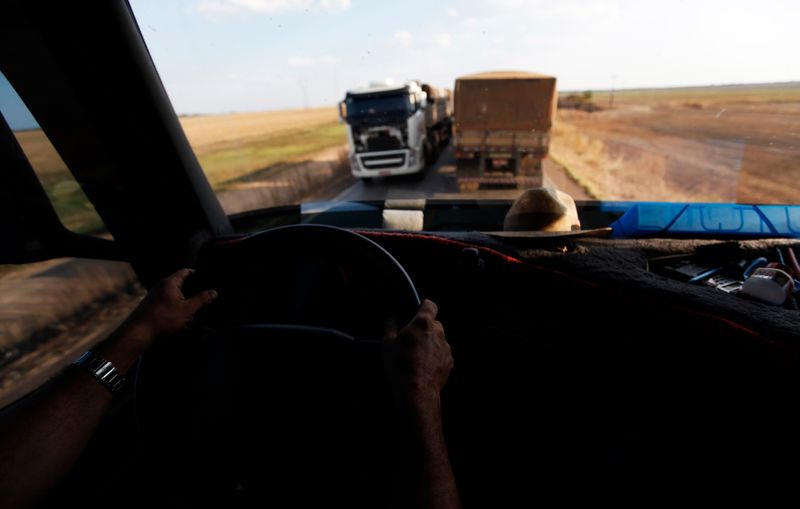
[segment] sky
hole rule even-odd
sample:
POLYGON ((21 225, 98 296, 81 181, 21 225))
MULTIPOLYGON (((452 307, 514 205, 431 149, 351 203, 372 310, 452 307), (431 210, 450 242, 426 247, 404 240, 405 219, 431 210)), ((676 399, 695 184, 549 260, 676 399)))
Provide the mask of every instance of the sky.
MULTIPOLYGON (((224 113, 333 105, 343 98, 347 89, 390 78, 398 82, 411 78, 450 88, 459 75, 492 70, 523 70, 555 75, 560 90, 580 90, 791 81, 800 80, 800 30, 796 29, 800 13, 799 0, 661 0, 458 0, 129 0, 172 103, 179 114, 224 113)), ((0 102, 4 85, 0 79, 0 102)))
POLYGON ((11 128, 15 130, 22 129, 29 129, 38 127, 37 123, 22 101, 16 93, 4 75, 0 71, 0 112, 8 123, 11 128))

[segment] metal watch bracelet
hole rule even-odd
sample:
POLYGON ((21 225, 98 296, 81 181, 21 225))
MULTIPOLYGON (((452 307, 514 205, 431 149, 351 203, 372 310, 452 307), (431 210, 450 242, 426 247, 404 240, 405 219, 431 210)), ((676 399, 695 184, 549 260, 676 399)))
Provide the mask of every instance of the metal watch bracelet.
POLYGON ((125 379, 114 366, 113 364, 91 351, 86 351, 80 358, 73 362, 73 365, 81 368, 93 375, 96 380, 113 394, 117 393, 125 383, 125 379))

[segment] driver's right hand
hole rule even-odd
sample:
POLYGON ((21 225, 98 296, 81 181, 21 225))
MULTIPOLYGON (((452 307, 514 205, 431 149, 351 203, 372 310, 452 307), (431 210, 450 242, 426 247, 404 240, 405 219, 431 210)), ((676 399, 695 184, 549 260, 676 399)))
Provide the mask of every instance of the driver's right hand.
POLYGON ((441 391, 447 380, 454 363, 450 346, 446 340, 442 324, 435 319, 439 308, 431 300, 424 300, 413 320, 398 333, 394 323, 389 322, 384 340, 384 364, 396 397, 409 403, 416 404, 438 403, 441 391))

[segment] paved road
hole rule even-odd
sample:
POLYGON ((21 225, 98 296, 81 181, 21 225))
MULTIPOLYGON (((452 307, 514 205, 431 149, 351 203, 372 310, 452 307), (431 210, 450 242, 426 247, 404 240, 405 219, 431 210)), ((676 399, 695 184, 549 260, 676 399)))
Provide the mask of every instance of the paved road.
MULTIPOLYGON (((370 183, 360 180, 354 180, 350 186, 336 194, 324 195, 320 198, 338 201, 435 198, 468 198, 478 197, 486 199, 515 199, 521 190, 483 190, 473 193, 459 192, 455 170, 455 158, 451 147, 448 147, 433 166, 426 169, 424 179, 417 176, 405 176, 376 178, 370 183)), ((592 198, 567 175, 563 168, 550 159, 545 159, 544 166, 545 184, 569 193, 575 200, 586 200, 592 198)))

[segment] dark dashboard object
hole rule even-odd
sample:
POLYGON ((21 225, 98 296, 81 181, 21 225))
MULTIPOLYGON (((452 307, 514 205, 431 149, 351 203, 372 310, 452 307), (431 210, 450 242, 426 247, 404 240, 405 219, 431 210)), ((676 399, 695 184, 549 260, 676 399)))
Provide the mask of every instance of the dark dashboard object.
MULTIPOLYGON (((277 207, 240 213, 229 217, 234 228, 239 233, 256 232, 275 227, 292 224, 325 224, 348 228, 370 229, 383 227, 382 213, 385 205, 385 201, 360 201, 356 202, 323 202, 277 207)), ((477 199, 426 199, 424 207, 424 230, 430 232, 502 231, 507 213, 515 200, 477 199)), ((580 201, 576 203, 583 229, 593 229, 607 227, 624 214, 628 207, 624 205, 616 207, 608 203, 592 201, 580 201)))

